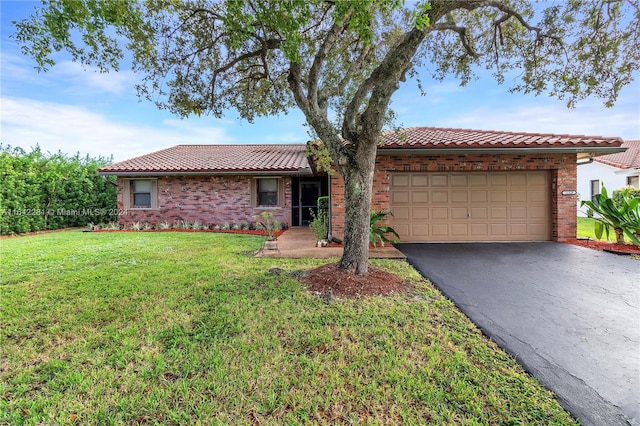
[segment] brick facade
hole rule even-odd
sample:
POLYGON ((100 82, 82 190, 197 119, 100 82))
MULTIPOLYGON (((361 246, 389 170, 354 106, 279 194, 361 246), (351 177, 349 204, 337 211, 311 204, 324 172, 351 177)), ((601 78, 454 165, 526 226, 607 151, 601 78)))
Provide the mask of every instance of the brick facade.
POLYGON ((163 222, 174 224, 182 221, 195 222, 211 225, 256 223, 253 216, 266 210, 273 212, 276 219, 287 226, 291 225, 291 177, 284 177, 284 207, 252 207, 251 202, 251 181, 256 178, 252 176, 166 176, 157 178, 157 209, 125 209, 125 184, 129 178, 118 177, 118 208, 121 213, 118 218, 119 224, 130 225, 136 222, 147 223, 153 225, 163 222))
MULTIPOLYGON (((388 155, 380 152, 376 161, 372 199, 372 209, 390 211, 390 176, 391 172, 470 171, 550 170, 553 185, 551 192, 552 201, 551 230, 552 241, 562 241, 575 237, 576 233, 577 210, 576 197, 571 195, 562 195, 562 190, 577 190, 577 177, 576 154, 524 154, 520 155, 510 154, 482 155, 477 154, 455 155, 388 155)), ((331 207, 331 235, 343 239, 344 233, 345 204, 344 199, 344 182, 341 176, 335 172, 330 179, 331 207)))

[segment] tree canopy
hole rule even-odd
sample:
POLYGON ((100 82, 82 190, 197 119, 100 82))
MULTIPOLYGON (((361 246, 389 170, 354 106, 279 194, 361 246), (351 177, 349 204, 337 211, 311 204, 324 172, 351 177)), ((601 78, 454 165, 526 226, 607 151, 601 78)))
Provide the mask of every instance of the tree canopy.
POLYGON ((405 4, 399 0, 321 0, 301 1, 279 0, 142 0, 138 2, 115 2, 107 0, 49 0, 29 18, 17 23, 16 39, 22 43, 23 53, 33 57, 42 70, 54 65, 54 52, 68 50, 75 60, 104 70, 117 69, 126 49, 132 53, 134 69, 145 77, 138 87, 139 94, 181 116, 211 114, 218 117, 235 108, 241 117, 250 121, 259 116, 279 114, 297 106, 303 112, 316 137, 323 141, 334 164, 345 179, 346 218, 345 251, 339 267, 361 273, 367 271, 368 223, 374 162, 380 133, 389 116, 389 102, 400 83, 415 75, 422 64, 436 81, 454 74, 464 86, 481 69, 488 69, 500 84, 516 72, 512 91, 552 95, 571 105, 593 95, 612 106, 622 87, 632 81, 640 64, 640 9, 639 0, 575 0, 535 4, 525 0, 434 0, 405 4))

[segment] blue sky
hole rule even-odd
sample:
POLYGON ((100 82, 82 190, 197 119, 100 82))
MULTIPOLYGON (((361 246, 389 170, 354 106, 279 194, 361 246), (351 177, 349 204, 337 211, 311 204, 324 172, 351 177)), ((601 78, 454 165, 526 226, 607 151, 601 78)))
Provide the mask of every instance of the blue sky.
MULTIPOLYGON (((253 124, 241 121, 232 110, 221 120, 206 116, 181 119, 157 108, 152 103, 137 98, 134 87, 141 77, 126 69, 116 73, 101 74, 59 57, 56 66, 46 73, 35 72, 33 59, 21 55, 19 47, 10 37, 14 29, 10 21, 26 18, 38 3, 25 1, 14 2, 1 0, 0 127, 0 143, 29 149, 38 143, 44 151, 107 157, 112 156, 118 161, 179 144, 223 144, 304 143, 309 139, 302 114, 294 109, 287 115, 259 119, 253 124)), ((421 96, 414 81, 405 82, 394 96, 392 107, 398 115, 397 123, 405 127, 426 126, 587 135, 619 136, 625 139, 640 139, 640 84, 637 77, 633 84, 625 87, 614 108, 605 108, 598 98, 583 100, 574 110, 567 109, 564 102, 548 97, 508 93, 508 85, 499 85, 487 75, 463 88, 456 81, 430 82, 427 72, 421 74, 428 96, 421 96)))

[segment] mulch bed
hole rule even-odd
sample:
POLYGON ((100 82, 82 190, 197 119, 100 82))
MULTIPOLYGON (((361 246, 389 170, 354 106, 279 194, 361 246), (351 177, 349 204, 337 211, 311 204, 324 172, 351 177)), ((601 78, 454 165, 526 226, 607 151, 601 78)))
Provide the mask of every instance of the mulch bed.
POLYGON ((405 292, 409 289, 409 285, 403 280, 395 275, 375 267, 369 266, 367 274, 361 275, 345 272, 337 268, 337 263, 332 263, 308 271, 308 275, 301 279, 302 282, 309 291, 317 293, 328 302, 334 297, 356 298, 364 296, 382 296, 395 294, 405 292))
POLYGON ((571 239, 564 242, 571 244, 580 246, 596 250, 622 254, 640 254, 640 246, 635 245, 631 244, 627 244, 621 245, 609 242, 597 240, 587 239, 571 239))

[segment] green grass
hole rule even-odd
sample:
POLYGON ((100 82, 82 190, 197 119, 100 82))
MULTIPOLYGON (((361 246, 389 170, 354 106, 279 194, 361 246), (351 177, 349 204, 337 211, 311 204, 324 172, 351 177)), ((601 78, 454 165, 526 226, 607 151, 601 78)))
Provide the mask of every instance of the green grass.
MULTIPOLYGON (((577 217, 577 238, 586 238, 597 239, 595 235, 594 227, 595 219, 591 218, 583 217, 577 217)), ((610 231, 609 240, 615 243, 615 234, 613 230, 610 231)), ((602 240, 606 241, 606 233, 603 233, 602 240)), ((625 242, 630 243, 631 242, 625 235, 625 242)))
POLYGON ((594 225, 595 221, 593 218, 583 217, 577 217, 577 238, 587 238, 596 239, 594 229, 594 225))
POLYGON ((0 279, 0 424, 263 424, 503 424, 575 424, 566 411, 508 355, 484 337, 469 320, 404 261, 377 261, 373 264, 412 281, 412 294, 338 301, 328 304, 305 291, 291 275, 268 273, 273 266, 292 272, 321 265, 323 260, 287 260, 250 257, 263 241, 258 237, 203 233, 85 233, 73 231, 1 240, 0 279))

